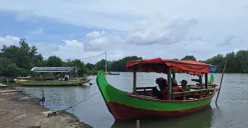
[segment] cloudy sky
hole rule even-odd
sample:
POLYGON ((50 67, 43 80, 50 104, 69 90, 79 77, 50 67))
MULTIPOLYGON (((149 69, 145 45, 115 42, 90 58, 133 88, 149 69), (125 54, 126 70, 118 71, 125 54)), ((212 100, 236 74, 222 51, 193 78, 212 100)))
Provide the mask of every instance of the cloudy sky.
MULTIPOLYGON (((117 0, 44 0, 26 0, 21 2, 20 0, 0 0, 0 46, 18 44, 19 38, 26 38, 29 44, 37 46, 39 51, 46 58, 51 55, 57 55, 64 59, 82 59, 89 56, 97 55, 104 52, 108 52, 108 59, 113 60, 132 55, 140 56, 144 58, 153 58, 157 57, 168 58, 181 58, 187 55, 193 55, 199 60, 204 60, 219 53, 225 53, 248 48, 248 23, 248 0, 207 0, 203 1, 195 0, 117 0)), ((89 59, 84 61, 93 63, 105 57, 100 55, 99 57, 89 59)))

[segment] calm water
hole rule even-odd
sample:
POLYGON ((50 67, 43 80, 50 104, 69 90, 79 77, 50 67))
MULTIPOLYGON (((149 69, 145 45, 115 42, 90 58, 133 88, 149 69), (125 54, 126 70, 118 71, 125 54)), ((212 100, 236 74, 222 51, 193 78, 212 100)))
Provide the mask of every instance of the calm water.
MULTIPOLYGON (((198 113, 192 114, 192 115, 175 119, 167 119, 145 120, 141 120, 141 128, 162 128, 166 127, 181 128, 185 128, 189 127, 194 128, 248 128, 248 83, 248 74, 225 74, 221 92, 218 103, 219 107, 217 108, 214 103, 216 97, 214 97, 210 108, 198 113)), ((100 93, 94 96, 73 108, 67 111, 74 114, 82 121, 96 128, 108 128, 112 127, 117 128, 135 128, 135 121, 115 121, 111 114, 108 111, 102 98, 100 93)), ((75 104, 91 96, 99 91, 97 85, 93 84, 92 86, 88 87, 34 87, 36 88, 26 87, 22 89, 29 94, 37 97, 41 97, 41 89, 45 89, 45 95, 46 99, 45 106, 51 109, 58 110, 66 109, 70 106, 75 104)), ((122 73, 118 76, 106 76, 109 83, 118 88, 125 91, 132 91, 132 73, 122 73)), ((167 76, 162 74, 148 73, 139 73, 137 79, 138 86, 155 86, 155 78, 163 76, 163 78, 167 76)), ((177 80, 180 81, 183 79, 189 80, 195 77, 187 75, 177 75, 177 80)), ((219 85, 221 74, 215 74, 215 83, 219 85)), ((95 83, 95 76, 92 76, 92 83, 95 83)))

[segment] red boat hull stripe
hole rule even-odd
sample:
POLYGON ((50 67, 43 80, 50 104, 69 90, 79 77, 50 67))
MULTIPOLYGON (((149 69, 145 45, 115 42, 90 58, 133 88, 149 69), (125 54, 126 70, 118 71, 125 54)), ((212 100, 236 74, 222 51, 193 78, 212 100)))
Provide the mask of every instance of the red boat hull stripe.
POLYGON ((136 119, 148 118, 165 117, 178 117, 187 115, 192 113, 206 108, 210 106, 210 104, 207 104, 203 106, 180 111, 164 111, 148 110, 137 108, 129 106, 128 106, 121 104, 112 102, 108 102, 107 105, 109 107, 112 114, 116 120, 136 119))

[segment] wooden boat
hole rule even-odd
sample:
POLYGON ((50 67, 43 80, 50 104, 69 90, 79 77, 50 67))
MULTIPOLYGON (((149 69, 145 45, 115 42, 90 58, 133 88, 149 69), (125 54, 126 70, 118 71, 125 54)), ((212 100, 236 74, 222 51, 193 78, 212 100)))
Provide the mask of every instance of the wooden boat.
MULTIPOLYGON (((214 110, 210 107, 206 109, 197 113, 190 115, 184 118, 180 118, 180 120, 176 119, 178 118, 169 119, 159 118, 161 119, 152 120, 146 119, 148 120, 141 120, 143 126, 147 128, 153 128, 151 127, 158 128, 196 128, 200 128, 213 127, 212 125, 212 121, 214 117, 214 110)), ((136 126, 136 121, 130 120, 115 120, 114 124, 110 127, 113 128, 134 128, 135 124, 136 126)))
POLYGON ((87 80, 75 80, 61 81, 55 80, 57 81, 37 81, 21 80, 16 80, 16 83, 20 85, 21 86, 80 86, 90 82, 90 79, 85 79, 87 80))
POLYGON ((199 111, 209 107, 212 99, 218 89, 214 87, 208 88, 208 73, 210 73, 208 64, 203 63, 195 61, 187 61, 169 60, 158 58, 153 59, 145 60, 140 60, 128 61, 126 65, 126 69, 133 71, 133 92, 125 92, 118 89, 110 85, 106 79, 104 71, 99 71, 97 75, 96 81, 105 102, 110 112, 116 120, 135 119, 161 117, 169 118, 170 117, 177 117, 187 115, 197 111, 199 111), (152 95, 152 87, 144 87, 140 88, 136 87, 136 72, 154 72, 167 74, 168 88, 168 93, 167 99, 158 99, 152 95), (205 89, 202 84, 200 89, 190 89, 189 91, 181 92, 172 92, 172 85, 171 78, 177 79, 175 73, 185 73, 198 76, 201 79, 204 73, 205 77, 205 89))

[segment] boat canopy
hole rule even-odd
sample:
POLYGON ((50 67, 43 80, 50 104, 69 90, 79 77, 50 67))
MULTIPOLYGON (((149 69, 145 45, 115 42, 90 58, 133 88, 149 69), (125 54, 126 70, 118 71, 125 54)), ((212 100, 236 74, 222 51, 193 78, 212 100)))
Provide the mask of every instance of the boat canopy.
POLYGON ((31 71, 36 72, 69 72, 75 69, 72 67, 33 67, 35 68, 31 69, 31 71))
POLYGON ((176 60, 168 59, 156 58, 154 59, 136 60, 129 61, 126 63, 126 67, 128 70, 140 72, 151 72, 164 73, 168 73, 168 67, 172 67, 172 72, 175 73, 187 73, 192 75, 196 75, 200 76, 201 74, 213 72, 216 71, 213 69, 215 69, 213 65, 211 65, 201 62, 189 60, 176 60))

